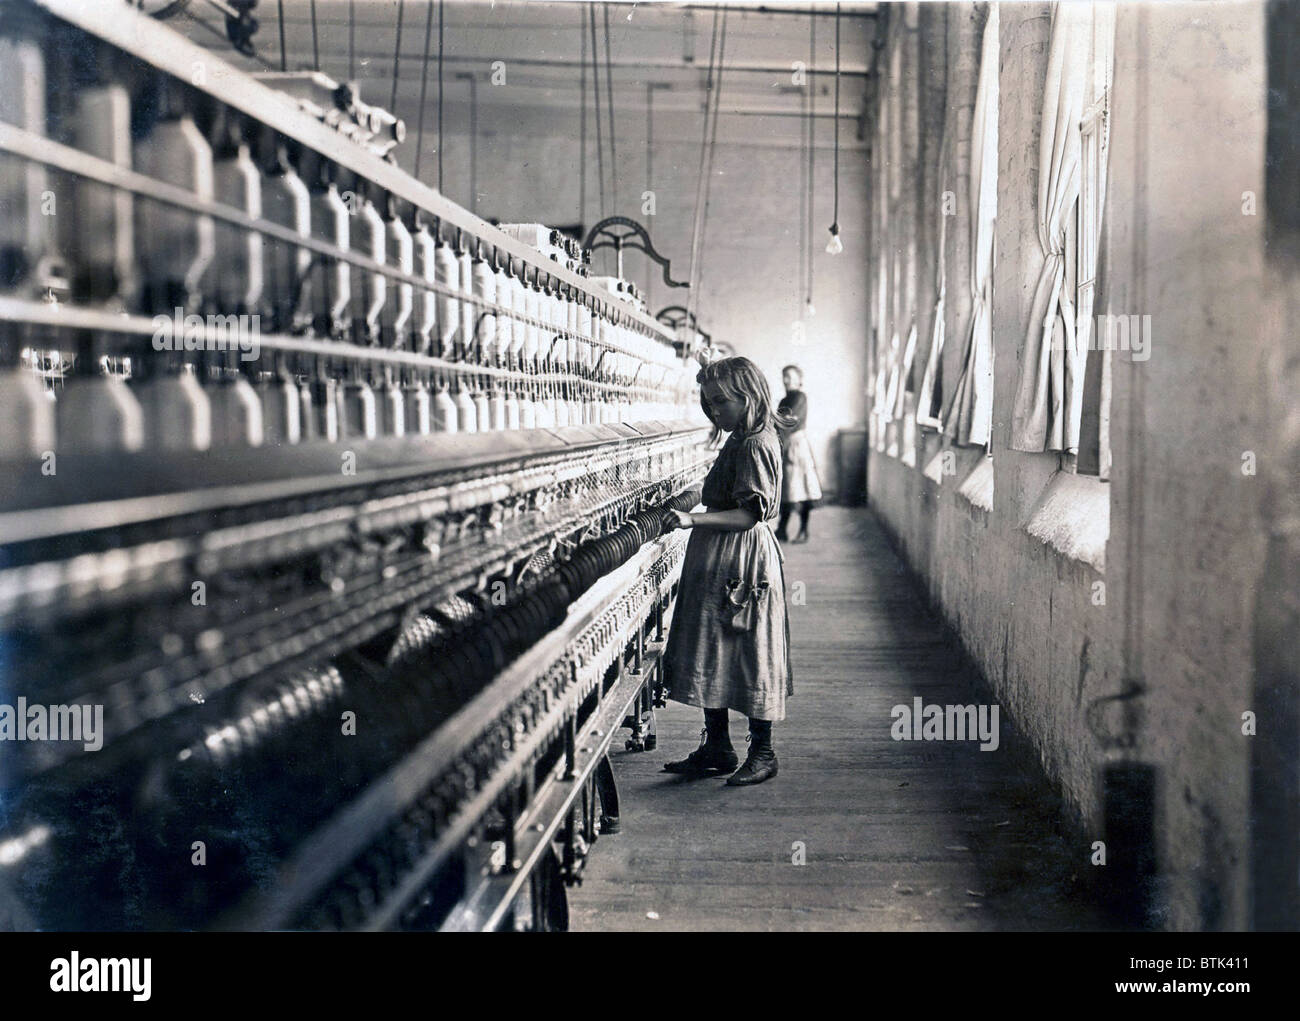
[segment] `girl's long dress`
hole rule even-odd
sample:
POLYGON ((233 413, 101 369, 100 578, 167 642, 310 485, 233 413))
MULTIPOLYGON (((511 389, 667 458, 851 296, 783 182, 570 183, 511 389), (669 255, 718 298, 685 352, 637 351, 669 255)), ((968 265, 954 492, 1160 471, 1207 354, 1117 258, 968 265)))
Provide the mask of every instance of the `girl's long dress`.
POLYGON ((773 427, 768 425, 748 437, 737 431, 728 438, 703 485, 702 501, 710 511, 747 507, 760 519, 745 532, 694 528, 689 539, 663 665, 669 698, 703 708, 731 708, 754 719, 779 721, 785 718, 785 699, 793 690, 782 554, 768 522, 777 514, 781 489, 781 445, 773 427))
POLYGON ((810 441, 805 428, 808 404, 806 396, 801 390, 786 394, 778 408, 796 420, 794 427, 783 435, 783 490, 781 499, 783 503, 797 503, 820 500, 823 495, 810 441))

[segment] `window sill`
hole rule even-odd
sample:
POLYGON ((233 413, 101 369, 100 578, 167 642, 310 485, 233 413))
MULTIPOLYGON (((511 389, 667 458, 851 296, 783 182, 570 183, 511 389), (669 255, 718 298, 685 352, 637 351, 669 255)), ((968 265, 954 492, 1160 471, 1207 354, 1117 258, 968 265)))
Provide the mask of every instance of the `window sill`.
POLYGON ((1088 564, 1100 573, 1104 573, 1105 549, 1109 534, 1109 486, 1097 478, 1058 471, 1050 480, 1024 526, 1029 535, 1051 547, 1067 558, 1088 564))
POLYGON ((985 455, 958 488, 958 495, 975 507, 988 512, 992 512, 994 488, 993 458, 985 455))
POLYGON ((922 472, 923 476, 938 486, 942 486, 944 458, 945 451, 940 448, 927 463, 922 472))

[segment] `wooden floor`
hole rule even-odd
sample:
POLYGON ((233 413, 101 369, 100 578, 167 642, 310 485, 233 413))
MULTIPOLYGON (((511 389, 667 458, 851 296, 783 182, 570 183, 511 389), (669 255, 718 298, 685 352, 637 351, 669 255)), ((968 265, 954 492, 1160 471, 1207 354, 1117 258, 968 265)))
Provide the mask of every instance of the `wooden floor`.
MULTIPOLYGON (((980 752, 976 743, 893 741, 890 708, 921 696, 925 703, 968 704, 981 702, 944 626, 926 613, 911 580, 869 510, 828 507, 814 511, 810 544, 785 546, 796 690, 785 721, 773 727, 781 774, 756 788, 730 788, 719 778, 688 780, 660 772, 663 764, 696 748, 702 723, 699 710, 673 703, 657 713, 658 749, 647 753, 627 753, 618 735, 612 757, 621 795, 622 831, 597 840, 581 886, 570 890, 571 923, 574 930, 908 930, 1073 929, 1106 927, 1079 893, 1089 848, 1066 847, 1053 826, 1057 815, 1044 779, 1008 751, 980 752), (804 606, 794 596, 800 582, 807 594, 804 606)), ((743 761, 746 720, 733 712, 730 731, 743 761)))

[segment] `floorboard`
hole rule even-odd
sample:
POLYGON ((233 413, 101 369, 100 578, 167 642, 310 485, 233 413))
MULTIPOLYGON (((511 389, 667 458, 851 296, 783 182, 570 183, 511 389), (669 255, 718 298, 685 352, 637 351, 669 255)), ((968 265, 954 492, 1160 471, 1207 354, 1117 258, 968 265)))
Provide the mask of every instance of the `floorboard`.
MULTIPOLYGON (((660 772, 663 763, 694 750, 702 723, 699 710, 673 703, 657 712, 658 749, 647 753, 626 753, 617 737, 612 758, 621 793, 622 831, 596 841, 581 885, 569 891, 574 930, 1053 930, 1106 928, 1083 894, 1088 847, 1070 847, 1058 831, 1053 799, 1045 778, 1004 754, 980 752, 977 742, 900 742, 890 738, 891 708, 921 696, 926 703, 971 704, 981 699, 946 627, 927 613, 903 565, 869 510, 829 507, 814 511, 811 543, 785 546, 787 586, 802 582, 806 601, 790 605, 795 685, 786 720, 773 728, 780 776, 754 788, 728 788, 721 778, 687 780, 660 772)), ((745 719, 733 712, 730 731, 743 760, 745 719)))

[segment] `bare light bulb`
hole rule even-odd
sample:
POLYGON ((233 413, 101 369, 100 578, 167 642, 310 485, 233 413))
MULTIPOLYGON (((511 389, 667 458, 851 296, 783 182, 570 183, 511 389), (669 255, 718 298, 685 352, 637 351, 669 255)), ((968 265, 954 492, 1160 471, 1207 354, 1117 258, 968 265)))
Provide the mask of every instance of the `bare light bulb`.
POLYGON ((830 239, 827 244, 825 250, 827 254, 836 255, 842 253, 843 247, 839 234, 839 225, 836 223, 831 225, 830 229, 830 239))
POLYGON ((815 317, 816 311, 814 306, 811 300, 806 302, 805 311, 805 318, 811 318, 815 317))

